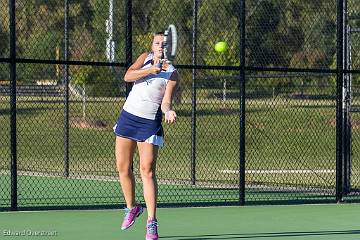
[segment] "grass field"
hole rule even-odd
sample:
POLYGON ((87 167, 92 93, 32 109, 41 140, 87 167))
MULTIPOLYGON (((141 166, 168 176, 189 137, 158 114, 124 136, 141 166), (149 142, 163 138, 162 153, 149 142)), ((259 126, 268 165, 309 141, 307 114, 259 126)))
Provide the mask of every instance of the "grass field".
MULTIPOLYGON (((295 99, 280 97, 261 99, 248 99, 246 107, 246 181, 249 188, 254 187, 255 192, 268 191, 290 189, 290 194, 296 198, 296 187, 305 191, 317 193, 317 189, 321 189, 320 196, 333 196, 335 184, 335 100, 325 100, 295 99)), ((200 98, 197 107, 196 138, 196 181, 198 185, 214 189, 219 188, 237 188, 239 180, 239 101, 230 99, 225 102, 218 98, 200 98)), ((18 169, 23 172, 52 173, 57 176, 63 172, 64 160, 64 106, 60 99, 52 98, 18 97, 17 128, 18 169)), ((96 121, 101 121, 103 127, 79 127, 74 123, 82 117, 83 110, 82 101, 73 101, 70 105, 70 123, 69 152, 70 174, 74 176, 116 176, 114 158, 114 137, 112 129, 124 100, 120 98, 97 98, 88 100, 86 107, 86 118, 96 121)), ((165 125, 166 139, 166 147, 161 150, 158 162, 158 177, 160 181, 188 186, 191 181, 191 104, 185 97, 182 104, 175 105, 179 118, 174 126, 165 125)), ((10 159, 9 99, 1 96, 0 108, 1 159, 10 159)), ((353 173, 360 171, 358 150, 353 149, 353 173)), ((9 169, 9 161, 1 161, 0 167, 3 171, 9 169)), ((359 176, 354 174, 353 187, 360 187, 359 176)), ((248 199, 257 200, 259 195, 249 191, 248 199)), ((357 136, 359 131, 357 127, 353 129, 353 136, 357 136)), ((138 159, 136 155, 135 170, 138 170, 138 159)), ((190 97, 187 92, 184 96, 190 97)))

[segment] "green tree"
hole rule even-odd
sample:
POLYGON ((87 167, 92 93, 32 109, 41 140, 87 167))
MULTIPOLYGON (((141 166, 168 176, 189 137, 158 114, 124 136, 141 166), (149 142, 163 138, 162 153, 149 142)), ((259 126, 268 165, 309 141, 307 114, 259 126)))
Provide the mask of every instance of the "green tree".
MULTIPOLYGON (((239 42, 240 44, 239 12, 233 10, 239 9, 239 5, 238 1, 234 1, 217 1, 216 4, 208 4, 208 2, 202 2, 199 7, 198 20, 198 35, 197 44, 198 64, 215 65, 240 66, 240 54, 239 56, 240 49, 239 42), (219 53, 214 50, 214 45, 220 41, 225 41, 229 47, 224 53, 219 53)), ((211 76, 217 76, 218 78, 212 81, 200 81, 200 85, 203 85, 207 87, 214 87, 218 88, 223 87, 223 77, 238 75, 238 72, 234 71, 212 70, 207 70, 200 72, 204 77, 211 76)), ((226 82, 227 88, 234 87, 237 81, 235 78, 226 82)))
POLYGON ((9 36, 8 32, 5 32, 0 26, 0 57, 7 57, 9 53, 8 51, 9 47, 9 36))
MULTIPOLYGON (((0 21, 0 57, 8 57, 9 55, 9 51, 8 53, 9 47, 9 20, 8 11, 0 11, 0 19, 3 21, 0 21)), ((8 1, 6 0, 0 0, 0 8, 3 9, 8 9, 8 1)))

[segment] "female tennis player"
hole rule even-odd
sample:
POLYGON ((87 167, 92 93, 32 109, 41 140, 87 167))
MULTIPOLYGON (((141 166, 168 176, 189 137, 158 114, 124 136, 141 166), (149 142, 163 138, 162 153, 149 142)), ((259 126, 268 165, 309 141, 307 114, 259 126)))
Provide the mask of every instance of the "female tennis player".
POLYGON ((174 66, 165 62, 161 65, 159 65, 163 50, 164 33, 155 33, 153 38, 152 49, 151 53, 144 53, 140 55, 134 63, 127 71, 124 78, 125 81, 134 83, 131 91, 124 105, 114 129, 116 136, 115 151, 117 168, 119 175, 120 183, 126 203, 125 216, 121 228, 124 230, 130 227, 138 216, 143 212, 143 208, 135 201, 135 181, 132 166, 134 152, 137 146, 140 158, 140 172, 143 184, 143 192, 148 215, 146 239, 151 240, 158 239, 156 212, 157 198, 156 161, 159 147, 163 146, 164 140, 164 135, 162 125, 162 114, 165 114, 165 123, 174 123, 176 119, 176 112, 171 109, 171 103, 179 78, 178 74, 174 66))

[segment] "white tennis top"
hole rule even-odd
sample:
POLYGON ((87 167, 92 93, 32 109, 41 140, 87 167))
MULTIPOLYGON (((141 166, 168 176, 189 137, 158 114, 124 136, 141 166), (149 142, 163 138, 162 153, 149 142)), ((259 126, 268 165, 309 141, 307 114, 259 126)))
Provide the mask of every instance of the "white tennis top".
MULTIPOLYGON (((174 66, 170 64, 167 70, 162 71, 157 74, 151 74, 134 82, 133 86, 125 103, 123 109, 128 112, 139 117, 154 120, 157 112, 158 111, 165 93, 166 85, 172 74, 176 70, 174 66)), ((153 58, 153 54, 151 52, 146 58, 143 65, 142 69, 151 67, 151 63, 153 58)))

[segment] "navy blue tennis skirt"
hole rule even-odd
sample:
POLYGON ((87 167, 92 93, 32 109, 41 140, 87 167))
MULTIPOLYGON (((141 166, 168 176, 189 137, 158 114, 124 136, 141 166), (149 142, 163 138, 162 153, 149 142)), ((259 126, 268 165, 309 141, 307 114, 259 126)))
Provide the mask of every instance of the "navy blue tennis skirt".
POLYGON ((161 115, 154 120, 139 117, 129 113, 124 110, 123 109, 118 119, 117 123, 114 127, 114 133, 118 136, 128 138, 137 141, 142 142, 144 141, 153 135, 162 136, 164 135, 163 130, 161 123, 162 120, 161 115))

